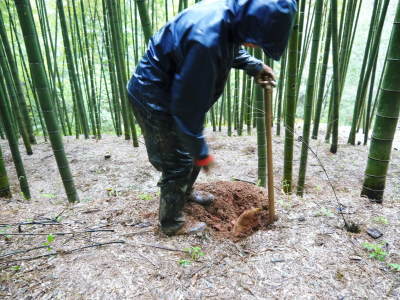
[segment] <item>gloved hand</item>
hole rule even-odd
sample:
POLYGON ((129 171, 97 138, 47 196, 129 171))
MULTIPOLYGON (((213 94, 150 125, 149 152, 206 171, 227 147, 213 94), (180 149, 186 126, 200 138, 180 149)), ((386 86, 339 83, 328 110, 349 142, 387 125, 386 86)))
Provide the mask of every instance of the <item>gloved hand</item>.
POLYGON ((200 159, 194 161, 195 165, 199 167, 202 167, 205 172, 207 173, 211 170, 210 169, 215 163, 214 157, 212 155, 208 155, 207 157, 200 159))
POLYGON ((272 68, 264 64, 262 69, 255 77, 256 83, 262 86, 263 87, 267 87, 265 86, 270 85, 274 87, 276 86, 275 76, 273 71, 272 68))

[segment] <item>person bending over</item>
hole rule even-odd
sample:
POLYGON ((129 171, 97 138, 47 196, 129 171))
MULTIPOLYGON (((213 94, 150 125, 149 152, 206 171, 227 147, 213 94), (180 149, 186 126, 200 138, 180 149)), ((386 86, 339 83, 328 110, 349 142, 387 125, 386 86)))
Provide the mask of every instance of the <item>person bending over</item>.
POLYGON ((205 205, 212 203, 212 196, 193 192, 193 185, 201 168, 208 169, 214 161, 203 135, 203 125, 206 113, 221 95, 231 68, 246 70, 248 75, 254 76, 259 84, 273 83, 274 77, 272 69, 261 61, 251 56, 243 49, 242 45, 262 48, 266 55, 276 60, 281 57, 286 47, 297 7, 295 0, 212 0, 201 2, 183 11, 165 25, 150 39, 147 51, 139 63, 127 86, 129 97, 136 118, 142 130, 149 159, 152 165, 162 174, 158 184, 161 190, 160 194, 159 221, 162 232, 168 235, 191 232, 204 228, 204 224, 185 224, 182 211, 185 203, 190 200, 205 205))

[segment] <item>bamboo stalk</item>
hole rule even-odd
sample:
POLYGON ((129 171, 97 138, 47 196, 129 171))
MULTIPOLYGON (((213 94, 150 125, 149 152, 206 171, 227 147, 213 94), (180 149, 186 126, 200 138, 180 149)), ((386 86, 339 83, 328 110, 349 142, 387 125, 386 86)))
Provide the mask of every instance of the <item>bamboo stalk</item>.
POLYGON ((31 199, 30 193, 29 186, 26 175, 19 149, 18 144, 18 140, 15 133, 10 116, 10 113, 5 101, 6 97, 6 92, 3 80, 3 77, 0 70, 0 106, 0 114, 9 145, 20 185, 21 190, 23 194, 26 199, 31 199))
POLYGON ((285 131, 284 154, 284 160, 283 189, 285 193, 291 193, 292 189, 293 156, 294 138, 294 130, 296 106, 297 98, 296 89, 298 78, 297 79, 298 45, 298 17, 297 15, 295 25, 289 42, 288 53, 287 79, 285 101, 285 131))
POLYGON ((56 160, 69 202, 77 202, 79 199, 74 184, 73 178, 70 170, 68 161, 65 154, 62 140, 53 110, 50 91, 46 74, 42 59, 36 30, 31 12, 31 8, 28 0, 14 0, 17 10, 25 42, 28 57, 30 64, 31 76, 38 95, 38 96, 48 130, 50 140, 56 160))
MULTIPOLYGON (((258 166, 258 185, 265 187, 267 182, 266 175, 266 143, 265 116, 265 112, 263 94, 263 90, 260 85, 256 84, 254 86, 254 106, 255 104, 254 113, 256 122, 257 136, 257 144, 258 166)), ((262 58, 262 51, 258 47, 255 51, 255 57, 261 60, 262 58)))
POLYGON ((21 83, 19 77, 18 68, 13 54, 12 54, 10 45, 6 34, 6 30, 1 12, 0 14, 0 39, 3 43, 5 54, 7 58, 10 69, 12 73, 17 98, 19 101, 19 107, 21 110, 22 115, 24 119, 24 123, 28 132, 29 136, 29 140, 31 144, 36 144, 36 140, 33 131, 32 123, 30 118, 25 99, 21 83))
POLYGON ((373 129, 371 145, 369 151, 368 160, 361 195, 381 203, 382 201, 390 159, 392 149, 392 145, 400 113, 400 89, 399 87, 400 75, 399 71, 400 67, 400 2, 399 0, 393 26, 391 39, 388 50, 387 59, 387 63, 384 70, 384 75, 378 102, 378 107, 375 124, 373 129))
POLYGON ((59 14, 61 27, 62 31, 63 39, 67 62, 69 76, 71 83, 75 100, 77 111, 79 118, 80 123, 79 123, 82 127, 85 138, 89 138, 89 126, 87 120, 86 114, 86 110, 84 105, 82 91, 78 81, 78 77, 73 57, 73 53, 77 53, 72 48, 70 42, 65 15, 63 7, 63 0, 57 0, 57 10, 59 14))
POLYGON ((297 192, 298 195, 303 196, 307 164, 308 156, 308 147, 310 134, 312 110, 314 98, 315 90, 315 86, 317 74, 316 71, 317 71, 318 53, 321 29, 323 2, 318 0, 315 5, 315 18, 311 56, 307 86, 304 104, 304 112, 303 135, 302 134, 303 141, 301 149, 301 156, 298 181, 297 192))
POLYGON ((338 146, 338 139, 339 117, 340 93, 340 85, 341 79, 340 74, 339 48, 338 33, 338 24, 337 17, 338 13, 337 0, 331 0, 331 7, 332 15, 331 13, 332 23, 332 46, 333 68, 333 74, 332 97, 332 141, 330 149, 330 153, 336 153, 338 146))

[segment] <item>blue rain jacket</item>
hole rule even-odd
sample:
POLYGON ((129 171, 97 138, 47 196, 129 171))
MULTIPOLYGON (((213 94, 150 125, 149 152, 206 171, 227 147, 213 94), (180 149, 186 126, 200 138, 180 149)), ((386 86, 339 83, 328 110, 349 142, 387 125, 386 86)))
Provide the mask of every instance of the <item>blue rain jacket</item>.
POLYGON ((261 71, 263 66, 262 62, 252 57, 240 46, 244 43, 251 43, 260 46, 268 56, 276 60, 280 58, 285 50, 296 10, 296 0, 212 0, 201 2, 183 11, 158 31, 150 40, 146 54, 141 60, 128 84, 128 91, 133 101, 146 105, 150 111, 161 111, 172 116, 177 126, 179 135, 184 146, 195 159, 203 158, 208 155, 208 148, 203 135, 203 126, 206 113, 221 95, 231 67, 245 70, 250 75, 256 75, 261 71))

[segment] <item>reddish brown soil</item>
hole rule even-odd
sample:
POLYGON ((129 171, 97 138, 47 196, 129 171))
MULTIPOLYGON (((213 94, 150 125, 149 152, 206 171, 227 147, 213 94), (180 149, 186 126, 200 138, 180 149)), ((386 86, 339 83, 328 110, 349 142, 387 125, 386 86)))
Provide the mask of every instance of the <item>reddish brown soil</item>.
POLYGON ((206 184, 200 184, 196 186, 196 190, 208 192, 215 196, 214 203, 208 207, 204 207, 197 204, 189 203, 185 209, 186 214, 199 221, 207 223, 209 228, 215 232, 217 236, 235 239, 249 235, 255 231, 267 227, 267 210, 263 210, 256 214, 252 214, 251 218, 246 218, 239 232, 234 232, 233 229, 236 222, 241 214, 248 209, 266 207, 267 203, 267 195, 265 190, 252 184, 236 181, 237 182, 220 181, 206 184))

